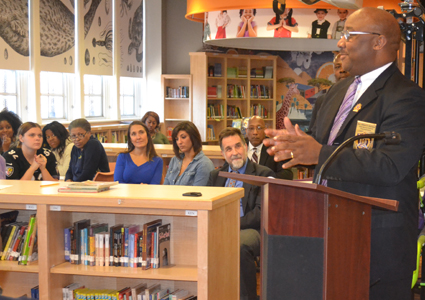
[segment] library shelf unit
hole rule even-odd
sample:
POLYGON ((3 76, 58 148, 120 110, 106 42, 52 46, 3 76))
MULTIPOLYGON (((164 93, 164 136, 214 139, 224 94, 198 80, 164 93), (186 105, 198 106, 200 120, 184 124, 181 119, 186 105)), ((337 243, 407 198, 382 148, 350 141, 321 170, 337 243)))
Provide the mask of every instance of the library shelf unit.
POLYGON ((204 52, 191 52, 190 57, 190 71, 193 78, 193 112, 200 112, 193 115, 193 122, 198 126, 203 142, 217 143, 220 131, 227 127, 231 127, 233 120, 254 115, 259 115, 263 117, 268 128, 275 127, 276 123, 276 82, 277 56, 224 54, 204 52), (266 67, 271 78, 260 78, 262 72, 264 77, 266 67), (213 68, 218 66, 221 71, 215 72, 213 68), (257 69, 256 77, 251 77, 251 71, 255 73, 257 69), (239 116, 236 108, 241 112, 239 116))
POLYGON ((192 75, 176 75, 164 74, 161 76, 162 98, 164 102, 164 121, 163 123, 165 134, 171 140, 170 133, 177 124, 183 121, 192 121, 192 75))
POLYGON ((186 289, 198 295, 198 299, 225 299, 233 300, 239 298, 239 200, 244 193, 242 188, 196 187, 196 191, 201 192, 202 197, 183 197, 183 193, 191 191, 192 187, 180 186, 132 185, 120 184, 102 193, 57 193, 58 188, 68 184, 61 181, 60 185, 40 187, 40 182, 32 181, 24 181, 0 180, 0 185, 7 185, 0 195, 0 210, 5 211, 16 209, 23 213, 37 213, 38 264, 18 267, 17 263, 0 261, 0 283, 5 296, 16 297, 25 294, 30 295, 30 289, 39 284, 40 300, 53 300, 62 299, 62 288, 73 282, 83 283, 88 288, 112 288, 117 289, 143 282, 150 284, 159 282, 163 288, 178 289, 186 289), (108 267, 93 267, 82 265, 73 265, 64 260, 64 240, 63 229, 82 219, 91 219, 91 223, 106 222, 110 226, 118 223, 142 225, 160 217, 164 224, 171 223, 171 263, 175 266, 168 268, 151 269, 145 271, 140 268, 108 267))
POLYGON ((105 125, 97 125, 91 126, 91 131, 92 135, 96 137, 97 139, 103 143, 124 143, 128 140, 127 139, 128 124, 109 124, 105 125))

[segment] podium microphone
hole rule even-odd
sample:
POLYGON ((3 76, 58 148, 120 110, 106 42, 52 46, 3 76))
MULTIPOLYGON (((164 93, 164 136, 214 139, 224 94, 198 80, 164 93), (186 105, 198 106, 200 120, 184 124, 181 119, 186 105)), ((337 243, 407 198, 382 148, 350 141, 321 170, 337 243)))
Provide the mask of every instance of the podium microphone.
POLYGON ((397 133, 392 131, 393 132, 386 132, 375 134, 362 134, 354 136, 345 141, 339 146, 337 148, 328 158, 323 164, 320 169, 314 182, 317 184, 321 184, 322 178, 323 173, 331 162, 347 145, 351 145, 355 141, 361 139, 373 138, 377 140, 383 139, 385 144, 391 145, 395 145, 400 144, 401 140, 401 136, 397 133))

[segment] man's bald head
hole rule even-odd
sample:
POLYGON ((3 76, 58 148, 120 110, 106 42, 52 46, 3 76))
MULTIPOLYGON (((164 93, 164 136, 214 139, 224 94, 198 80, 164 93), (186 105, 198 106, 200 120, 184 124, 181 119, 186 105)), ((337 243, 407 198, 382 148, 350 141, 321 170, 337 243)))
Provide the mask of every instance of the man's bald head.
POLYGON ((258 116, 254 116, 249 119, 248 123, 247 132, 247 137, 250 143, 255 147, 256 147, 261 144, 265 137, 265 123, 263 119, 258 116))
POLYGON ((354 16, 358 15, 359 18, 363 19, 365 26, 369 28, 369 31, 379 33, 385 36, 387 40, 386 47, 389 51, 393 51, 393 54, 396 55, 396 52, 399 50, 401 38, 401 32, 399 24, 393 15, 386 11, 381 9, 370 7, 365 7, 358 10, 353 13, 354 16))
POLYGON ((354 12, 347 20, 345 24, 345 28, 350 34, 348 40, 344 37, 337 43, 341 50, 341 58, 343 68, 352 75, 362 75, 396 60, 401 38, 401 34, 399 25, 395 18, 391 14, 386 11, 375 8, 365 7, 354 12), (354 32, 362 32, 358 35, 354 32))

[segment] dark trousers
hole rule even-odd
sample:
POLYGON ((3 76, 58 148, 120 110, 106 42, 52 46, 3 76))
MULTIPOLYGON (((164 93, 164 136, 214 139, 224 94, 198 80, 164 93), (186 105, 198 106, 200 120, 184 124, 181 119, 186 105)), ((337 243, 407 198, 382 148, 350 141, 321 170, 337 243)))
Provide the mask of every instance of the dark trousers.
POLYGON ((405 279, 392 282, 379 282, 371 287, 369 291, 369 300, 407 300, 411 299, 411 288, 412 278, 407 278, 409 279, 405 279))
POLYGON ((255 258, 260 255, 260 243, 261 239, 258 231, 253 229, 244 229, 240 231, 240 300, 257 300, 257 290, 256 271, 255 258))

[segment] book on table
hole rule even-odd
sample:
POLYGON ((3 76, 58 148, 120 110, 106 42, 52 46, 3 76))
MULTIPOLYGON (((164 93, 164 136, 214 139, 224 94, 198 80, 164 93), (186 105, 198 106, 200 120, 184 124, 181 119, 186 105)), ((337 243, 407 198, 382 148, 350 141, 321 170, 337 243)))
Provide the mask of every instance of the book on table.
POLYGON ((69 193, 76 192, 101 192, 107 190, 109 190, 111 186, 118 185, 119 183, 118 181, 114 182, 105 182, 89 181, 86 181, 82 182, 75 182, 71 183, 64 187, 60 187, 57 192, 71 192, 69 193))

